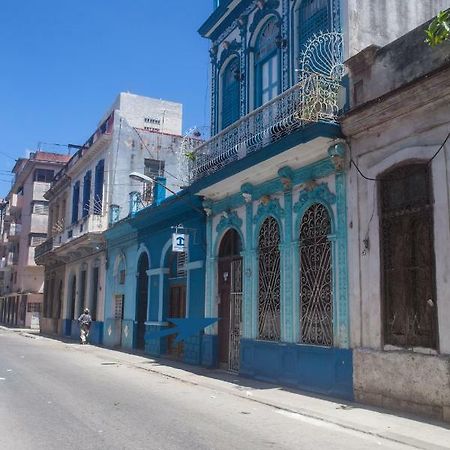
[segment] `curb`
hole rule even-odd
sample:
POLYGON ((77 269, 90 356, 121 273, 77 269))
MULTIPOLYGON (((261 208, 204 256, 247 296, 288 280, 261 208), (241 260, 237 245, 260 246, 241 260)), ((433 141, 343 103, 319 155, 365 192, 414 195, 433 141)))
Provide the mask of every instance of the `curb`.
POLYGON ((364 428, 353 423, 339 420, 324 414, 318 414, 310 410, 299 408, 293 408, 250 396, 242 393, 242 391, 224 388, 210 386, 206 383, 200 383, 193 381, 149 367, 145 367, 140 365, 135 364, 134 367, 172 379, 196 386, 201 386, 208 389, 220 391, 236 397, 243 398, 250 401, 274 408, 278 410, 320 421, 326 423, 331 424, 344 429, 396 443, 401 444, 420 449, 435 450, 448 450, 449 447, 445 447, 395 433, 390 433, 379 432, 372 428, 368 427, 364 428))

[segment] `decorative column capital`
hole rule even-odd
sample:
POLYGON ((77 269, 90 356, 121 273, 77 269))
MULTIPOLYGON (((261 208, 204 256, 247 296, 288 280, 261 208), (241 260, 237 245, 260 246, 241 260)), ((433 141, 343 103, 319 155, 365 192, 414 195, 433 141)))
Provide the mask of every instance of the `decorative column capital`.
POLYGON ((341 172, 345 169, 345 156, 347 152, 347 145, 345 141, 340 141, 329 147, 328 154, 337 172, 341 172))

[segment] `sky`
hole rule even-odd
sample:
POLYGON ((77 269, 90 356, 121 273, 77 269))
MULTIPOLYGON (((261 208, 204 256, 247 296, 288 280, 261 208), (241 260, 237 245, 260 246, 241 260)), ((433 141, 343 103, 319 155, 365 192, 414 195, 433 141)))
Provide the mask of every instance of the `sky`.
MULTIPOLYGON (((0 197, 5 196, 10 188, 12 177, 10 173, 16 158, 24 156, 38 148, 39 143, 82 144, 94 132, 98 122, 120 91, 180 102, 184 110, 183 127, 185 131, 194 126, 205 127, 209 120, 208 65, 208 42, 196 32, 212 11, 212 0, 1 0, 0 15, 0 148, 0 197)), ((66 148, 41 144, 41 149, 66 153, 66 148)))

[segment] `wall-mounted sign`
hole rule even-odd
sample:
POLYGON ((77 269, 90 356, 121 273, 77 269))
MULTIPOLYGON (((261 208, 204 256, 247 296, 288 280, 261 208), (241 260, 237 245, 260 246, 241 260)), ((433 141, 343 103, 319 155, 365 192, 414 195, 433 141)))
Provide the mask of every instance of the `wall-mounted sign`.
POLYGON ((172 251, 175 252, 187 252, 188 246, 188 240, 189 236, 185 234, 177 233, 173 233, 172 238, 172 251))

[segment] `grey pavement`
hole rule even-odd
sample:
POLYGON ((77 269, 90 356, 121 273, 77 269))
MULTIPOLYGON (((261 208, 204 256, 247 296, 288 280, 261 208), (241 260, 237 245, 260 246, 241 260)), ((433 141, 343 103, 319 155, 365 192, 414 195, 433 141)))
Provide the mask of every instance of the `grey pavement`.
POLYGON ((219 371, 212 371, 92 346, 82 346, 30 334, 25 331, 15 332, 1 327, 0 332, 0 449, 12 450, 33 449, 262 449, 270 448, 294 449, 450 448, 450 431, 441 425, 364 408, 359 405, 345 404, 286 390, 276 386, 244 379, 219 371))

